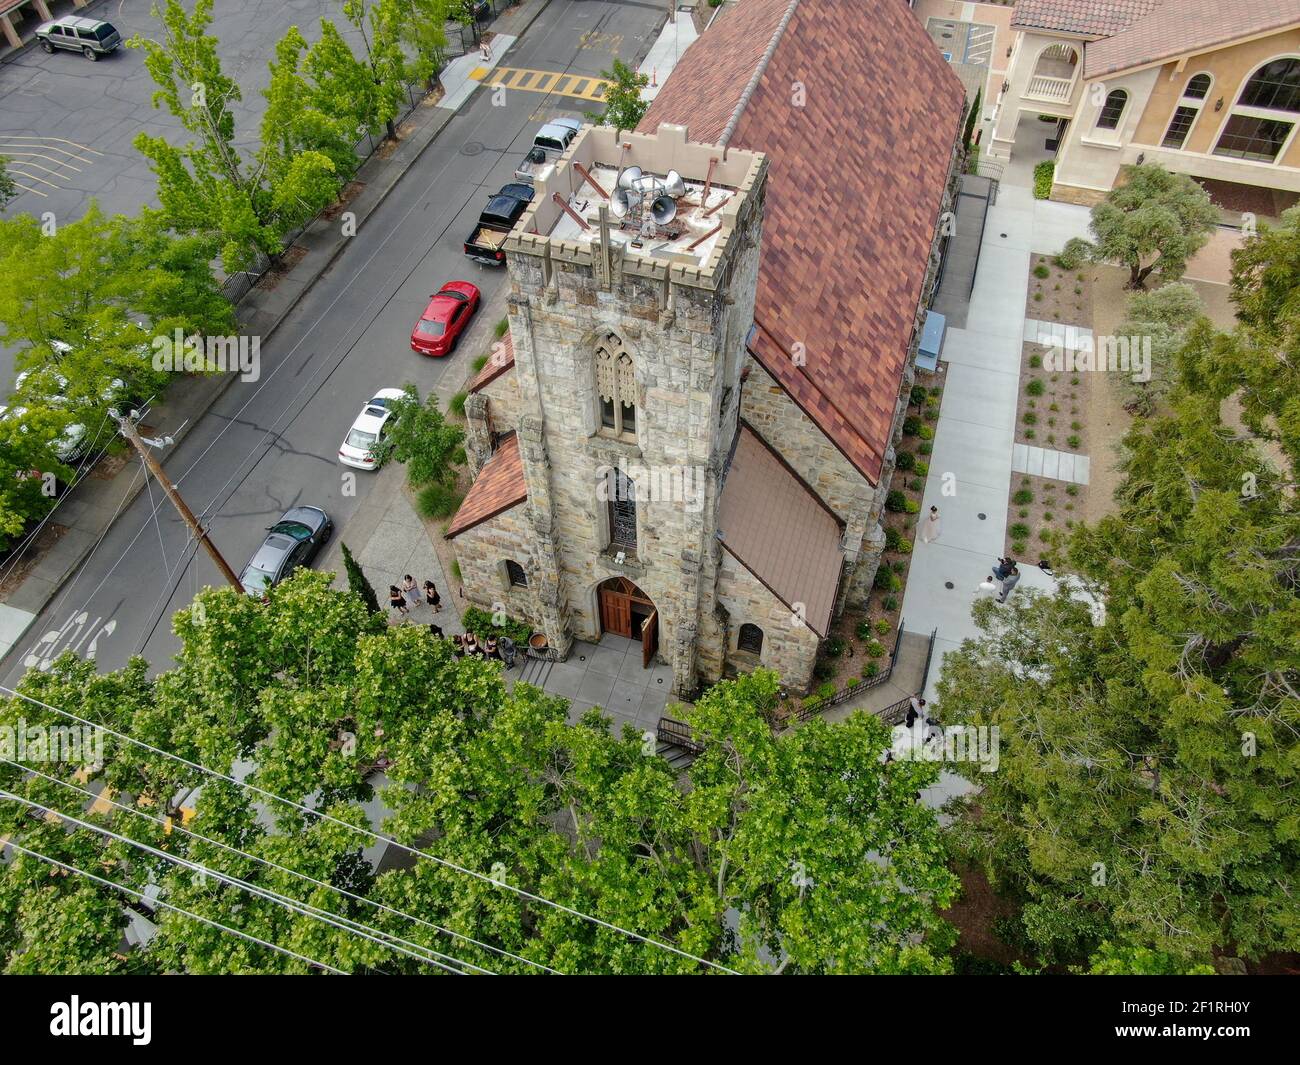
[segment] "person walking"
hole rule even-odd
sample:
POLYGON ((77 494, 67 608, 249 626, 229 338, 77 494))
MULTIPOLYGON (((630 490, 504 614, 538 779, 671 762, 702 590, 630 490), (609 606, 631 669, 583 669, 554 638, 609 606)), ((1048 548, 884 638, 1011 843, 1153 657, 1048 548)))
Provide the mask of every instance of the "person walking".
POLYGON ((400 588, 403 596, 412 607, 417 606, 420 600, 420 594, 418 586, 412 575, 408 573, 403 578, 400 588))
POLYGON ((390 585, 390 606, 402 616, 409 616, 409 611, 406 601, 397 585, 390 585))
POLYGON ((427 579, 424 583, 424 592, 427 605, 436 613, 441 610, 441 602, 439 593, 433 581, 427 579))
POLYGON ((1018 567, 1013 565, 1008 575, 1002 580, 1000 593, 998 597, 998 603, 1005 603, 1010 593, 1019 581, 1020 577, 1018 567))
POLYGON ((492 58, 492 46, 488 39, 485 37, 481 39, 480 50, 480 57, 485 62, 491 62, 492 58))
POLYGON ((921 532, 921 541, 928 544, 936 540, 940 531, 939 511, 937 506, 932 505, 926 517, 922 523, 921 532))
POLYGON ((995 576, 991 574, 978 584, 976 589, 977 595, 982 595, 989 594, 996 595, 999 589, 999 583, 995 581, 995 576))

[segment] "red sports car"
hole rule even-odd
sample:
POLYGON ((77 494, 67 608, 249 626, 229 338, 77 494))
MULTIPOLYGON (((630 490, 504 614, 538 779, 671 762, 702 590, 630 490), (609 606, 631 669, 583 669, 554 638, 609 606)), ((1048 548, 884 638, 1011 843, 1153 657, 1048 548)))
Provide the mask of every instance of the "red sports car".
POLYGON ((411 334, 411 346, 414 351, 430 356, 442 356, 448 354, 478 308, 480 301, 480 292, 477 286, 467 281, 453 281, 446 284, 432 296, 426 309, 411 334))

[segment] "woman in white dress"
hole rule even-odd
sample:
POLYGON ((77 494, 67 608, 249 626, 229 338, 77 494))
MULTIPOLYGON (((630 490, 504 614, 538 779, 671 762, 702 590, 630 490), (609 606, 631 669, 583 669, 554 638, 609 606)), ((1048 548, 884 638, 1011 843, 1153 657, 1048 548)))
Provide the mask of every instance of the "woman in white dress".
POLYGON ((939 512, 937 506, 932 505, 926 517, 922 523, 921 534, 922 541, 927 544, 936 540, 940 530, 939 512))

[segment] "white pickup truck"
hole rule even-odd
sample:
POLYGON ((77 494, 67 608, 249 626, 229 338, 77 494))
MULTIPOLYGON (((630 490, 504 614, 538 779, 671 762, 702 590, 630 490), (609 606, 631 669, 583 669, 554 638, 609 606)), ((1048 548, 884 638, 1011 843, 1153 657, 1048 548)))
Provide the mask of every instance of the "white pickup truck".
POLYGON ((581 128, 581 121, 570 118, 559 118, 547 123, 536 134, 533 144, 525 158, 514 172, 516 180, 530 184, 534 182, 535 175, 544 167, 551 164, 562 155, 581 128))

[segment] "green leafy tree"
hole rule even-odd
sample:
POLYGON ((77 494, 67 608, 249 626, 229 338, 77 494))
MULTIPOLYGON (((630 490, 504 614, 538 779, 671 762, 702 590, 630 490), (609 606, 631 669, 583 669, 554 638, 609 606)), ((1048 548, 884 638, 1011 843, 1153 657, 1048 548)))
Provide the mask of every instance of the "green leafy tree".
POLYGON ((66 481, 73 476, 73 470, 57 459, 56 443, 72 419, 67 413, 45 407, 27 408, 15 408, 0 418, 0 551, 7 551, 21 538, 27 528, 42 519, 54 505, 55 495, 50 490, 50 476, 66 481))
POLYGON ((1181 279, 1189 259, 1205 244, 1220 218, 1206 191, 1188 176, 1171 172, 1156 164, 1123 167, 1124 183, 1114 187, 1092 211, 1091 224, 1097 258, 1127 267, 1130 271, 1129 288, 1140 289, 1153 273, 1162 283, 1181 279))
POLYGON ((348 582, 349 590, 361 598, 371 613, 377 614, 382 612, 375 591, 358 563, 345 543, 341 543, 341 551, 348 582))
POLYGON ((977 92, 967 115, 963 132, 963 143, 968 152, 971 148, 974 130, 979 118, 982 95, 982 87, 977 92))
POLYGON ((238 147, 232 105, 242 98, 237 84, 222 72, 215 38, 205 32, 211 21, 212 0, 197 0, 192 15, 176 0, 167 0, 162 8, 151 9, 160 24, 162 40, 133 37, 127 46, 144 49, 147 72, 158 87, 153 96, 154 107, 165 106, 192 139, 180 148, 165 139, 140 132, 133 143, 149 161, 158 181, 158 195, 166 221, 178 232, 206 237, 227 271, 242 270, 280 255, 283 235, 307 220, 335 197, 341 182, 330 157, 316 150, 299 151, 288 164, 274 167, 264 151, 249 159, 238 147))
POLYGON ((407 386, 403 397, 393 403, 393 415, 378 457, 382 461, 393 458, 406 465, 408 483, 417 489, 434 484, 449 488, 455 484, 458 469, 465 461, 463 428, 447 424, 436 395, 430 394, 422 405, 415 386, 407 386))
POLYGON ((412 13, 410 5, 401 0, 343 0, 344 15, 360 33, 374 88, 370 96, 374 108, 368 116, 368 126, 373 133, 383 128, 389 138, 396 138, 395 118, 408 101, 408 85, 413 82, 426 80, 432 72, 432 62, 419 51, 413 60, 406 55, 402 46, 405 31, 412 13))
POLYGON ((6 157, 0 156, 0 209, 4 208, 19 193, 16 184, 8 171, 7 166, 9 161, 6 157))
POLYGON ((1098 951, 1092 958, 1087 972, 1091 975, 1214 975, 1215 971, 1211 964, 1197 964, 1189 966, 1170 955, 1145 948, 1114 944, 1108 941, 1103 943, 1098 951))
MULTIPOLYGON (((174 620, 182 648, 174 668, 153 677, 142 659, 108 675, 69 654, 20 682, 25 694, 222 772, 251 761, 252 784, 330 812, 342 824, 320 820, 137 747, 111 740, 101 767, 41 763, 39 776, 0 763, 0 785, 46 810, 79 811, 85 802, 67 788, 107 787, 87 820, 161 853, 110 840, 86 828, 31 818, 10 802, 0 804, 0 834, 128 887, 159 886, 161 900, 348 972, 428 972, 428 966, 219 879, 230 876, 502 972, 699 972, 700 964, 503 888, 510 885, 730 967, 754 972, 945 972, 952 931, 936 916, 956 892, 936 816, 914 796, 938 774, 927 762, 883 763, 890 732, 868 715, 775 735, 765 721, 778 690, 776 676, 765 672, 715 686, 688 715, 705 749, 686 782, 631 728, 618 738, 596 712, 569 726, 565 702, 526 684, 507 690, 498 665, 457 656, 420 626, 390 627, 351 592, 330 588, 331 575, 301 570, 262 601, 227 588, 207 590, 174 620), (375 875, 359 853, 373 841, 348 827, 368 824, 369 770, 380 763, 388 776, 380 817, 396 838, 482 878, 422 858, 375 875), (422 917, 424 925, 323 887, 328 884, 422 917), (523 962, 436 932, 437 924, 519 956, 523 962)), ((49 874, 48 867, 27 859, 0 867, 0 946, 5 966, 23 972, 139 970, 196 973, 296 973, 311 966, 174 912, 158 911, 154 938, 123 961, 110 952, 125 916, 112 889, 49 874)), ((2 723, 60 721, 41 705, 10 699, 0 703, 2 723)))
POLYGON ((604 97, 606 106, 600 120, 602 124, 612 126, 620 130, 634 130, 648 110, 648 104, 641 96, 641 91, 649 82, 649 77, 634 70, 620 60, 615 58, 611 70, 602 71, 601 75, 608 83, 604 97))
POLYGON ((1134 380, 1134 374, 1121 375, 1122 386, 1126 394, 1125 407, 1131 412, 1149 416, 1165 398, 1175 383, 1178 355, 1185 345, 1190 332, 1203 318, 1202 301, 1194 288, 1185 282, 1174 282, 1151 291, 1135 291, 1128 297, 1125 319, 1116 329, 1116 336, 1127 339, 1130 345, 1150 346, 1150 379, 1144 381, 1134 380))

